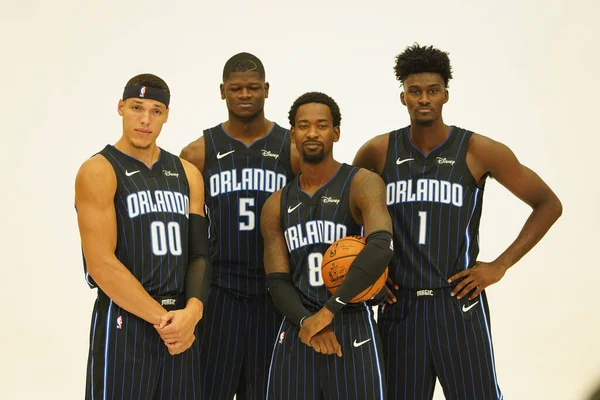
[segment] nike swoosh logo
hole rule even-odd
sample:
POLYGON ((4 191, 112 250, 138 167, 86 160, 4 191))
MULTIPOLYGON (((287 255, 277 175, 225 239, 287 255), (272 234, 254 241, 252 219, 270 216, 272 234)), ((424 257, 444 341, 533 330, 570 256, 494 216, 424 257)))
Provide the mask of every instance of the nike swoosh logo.
POLYGON ((403 164, 403 163, 414 160, 413 158, 408 158, 403 160, 402 161, 399 157, 396 162, 397 165, 403 164))
POLYGON ((370 341, 371 339, 370 337, 369 339, 359 342, 358 342, 355 340, 354 339, 353 346, 355 347, 359 347, 364 344, 370 341))
POLYGON ((126 176, 130 177, 131 176, 135 174, 141 172, 138 170, 130 172, 129 172, 126 170, 125 172, 126 176))
POLYGON ((338 296, 337 298, 336 296, 335 301, 343 305, 346 305, 346 303, 342 302, 340 298, 338 296))
POLYGON ((293 207, 289 207, 288 205, 288 213, 291 213, 292 212, 299 207, 302 203, 301 201, 300 203, 293 207))
POLYGON ((220 159, 236 151, 234 150, 221 154, 219 151, 217 154, 217 159, 220 159))
POLYGON ((467 307, 464 305, 463 304, 462 310, 463 312, 467 312, 468 311, 479 303, 479 301, 476 302, 467 307))

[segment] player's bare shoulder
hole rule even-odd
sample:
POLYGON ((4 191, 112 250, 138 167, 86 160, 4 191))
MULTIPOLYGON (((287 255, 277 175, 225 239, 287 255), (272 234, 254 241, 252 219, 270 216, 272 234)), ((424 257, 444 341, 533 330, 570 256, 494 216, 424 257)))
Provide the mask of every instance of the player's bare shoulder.
POLYGON ((494 170, 497 165, 518 163, 514 154, 510 148, 504 144, 484 135, 477 133, 473 133, 469 142, 466 160, 468 167, 476 181, 481 185, 482 181, 494 170))
POLYGON ((203 179, 202 175, 200 171, 193 163, 189 161, 184 158, 180 157, 183 167, 187 177, 188 177, 188 180, 192 180, 195 182, 199 182, 203 184, 203 179))
POLYGON ((204 136, 200 136, 199 138, 190 143, 182 149, 180 154, 180 158, 188 161, 191 163, 202 173, 204 169, 205 159, 205 140, 204 136))
POLYGON ((116 192, 117 178, 113 168, 109 161, 102 154, 97 154, 86 160, 81 166, 78 171, 75 182, 75 186, 76 198, 85 195, 92 194, 89 192, 99 193, 106 192, 114 194, 116 192))
POLYGON ((388 149, 389 137, 390 133, 385 133, 376 136, 364 143, 358 151, 353 161, 353 165, 381 174, 384 168, 388 149))

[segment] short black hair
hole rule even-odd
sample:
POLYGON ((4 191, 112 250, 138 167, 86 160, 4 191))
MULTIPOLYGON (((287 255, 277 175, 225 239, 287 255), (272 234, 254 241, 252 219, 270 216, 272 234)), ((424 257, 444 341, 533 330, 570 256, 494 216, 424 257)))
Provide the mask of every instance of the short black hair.
POLYGON ((297 112, 300 106, 311 103, 317 103, 326 105, 329 107, 331 114, 333 118, 333 126, 339 126, 341 122, 341 115, 339 107, 335 101, 329 96, 323 93, 319 92, 307 92, 296 99, 291 108, 288 116, 290 125, 295 128, 295 120, 297 112))
POLYGON ((265 78, 265 70, 263 65, 260 59, 254 55, 246 52, 241 52, 231 57, 225 64, 223 71, 223 82, 227 79, 231 73, 236 72, 251 72, 253 71, 258 72, 261 78, 265 78))
POLYGON ((170 90, 168 86, 164 80, 157 76, 149 73, 144 73, 146 74, 141 74, 136 76, 132 78, 127 82, 126 87, 131 86, 146 86, 154 88, 161 89, 165 91, 170 95, 170 90))
POLYGON ((417 42, 411 46, 407 47, 404 51, 396 56, 396 62, 394 67, 396 78, 402 84, 407 77, 412 74, 423 73, 427 72, 440 74, 447 88, 449 80, 452 79, 452 70, 449 58, 448 53, 435 48, 432 46, 420 46, 417 42))

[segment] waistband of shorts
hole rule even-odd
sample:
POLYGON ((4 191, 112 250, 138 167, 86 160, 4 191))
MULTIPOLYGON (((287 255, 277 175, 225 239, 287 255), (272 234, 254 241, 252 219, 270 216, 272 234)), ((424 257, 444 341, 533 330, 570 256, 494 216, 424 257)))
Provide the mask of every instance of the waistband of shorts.
POLYGON ((401 287, 395 293, 397 297, 413 298, 418 299, 430 299, 440 297, 444 295, 449 295, 453 287, 435 288, 430 288, 412 289, 401 287))
POLYGON ((185 295, 174 295, 168 296, 154 296, 153 298, 164 308, 168 311, 172 311, 181 309, 185 308, 186 304, 186 300, 185 295))

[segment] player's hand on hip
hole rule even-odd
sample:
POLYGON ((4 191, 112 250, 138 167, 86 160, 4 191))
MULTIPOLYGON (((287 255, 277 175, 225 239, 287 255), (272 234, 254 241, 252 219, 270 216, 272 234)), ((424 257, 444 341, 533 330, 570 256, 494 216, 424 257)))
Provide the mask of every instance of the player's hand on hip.
POLYGON ((311 340, 317 333, 321 331, 331 323, 333 319, 333 313, 326 308, 324 306, 322 309, 313 315, 305 319, 299 332, 299 336, 302 342, 308 346, 311 346, 311 340))
POLYGON ((396 296, 394 294, 391 289, 392 287, 395 291, 399 289, 399 285, 395 284, 392 280, 392 279, 388 277, 385 287, 386 294, 385 296, 385 300, 388 304, 392 304, 396 302, 397 300, 396 296))
POLYGON ((335 354, 339 357, 342 357, 341 346, 334 332, 330 328, 326 328, 314 335, 309 345, 314 348, 314 350, 320 353, 328 355, 335 354))
POLYGON ((489 263, 481 262, 477 261, 473 267, 458 273, 449 278, 448 282, 450 283, 461 280, 451 292, 451 297, 456 295, 458 299, 460 299, 473 291, 469 298, 471 300, 478 296, 484 289, 500 280, 504 275, 507 268, 504 266, 493 262, 489 263))
POLYGON ((179 341, 172 343, 165 343, 167 347, 170 354, 172 355, 176 355, 181 353, 185 351, 190 348, 193 343, 195 339, 195 335, 193 333, 190 337, 183 341, 179 341))

